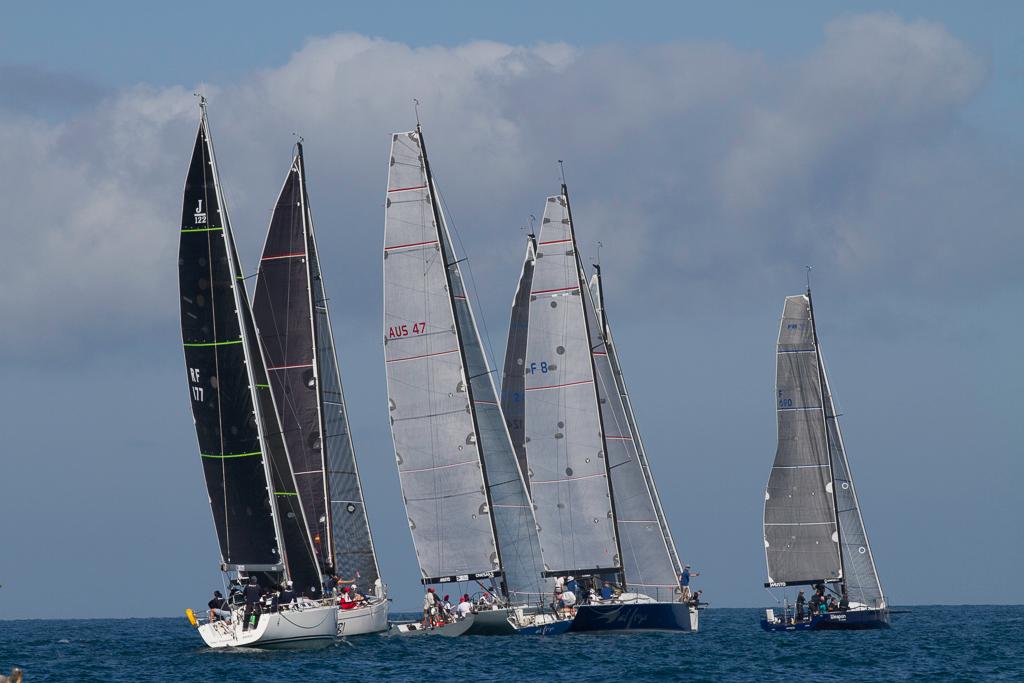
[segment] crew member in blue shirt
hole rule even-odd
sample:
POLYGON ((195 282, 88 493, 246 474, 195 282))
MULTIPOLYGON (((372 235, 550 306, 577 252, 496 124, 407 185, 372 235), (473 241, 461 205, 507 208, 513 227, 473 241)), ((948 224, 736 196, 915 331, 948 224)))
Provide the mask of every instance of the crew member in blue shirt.
MULTIPOLYGON (((687 564, 680 575, 679 580, 680 590, 681 596, 680 601, 684 602, 688 602, 691 596, 690 584, 691 572, 691 567, 687 564)), ((692 576, 699 576, 699 572, 693 572, 692 576)))

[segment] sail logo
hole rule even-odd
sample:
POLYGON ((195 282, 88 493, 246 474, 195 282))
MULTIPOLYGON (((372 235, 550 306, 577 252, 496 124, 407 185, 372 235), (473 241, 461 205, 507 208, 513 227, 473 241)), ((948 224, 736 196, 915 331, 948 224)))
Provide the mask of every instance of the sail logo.
POLYGON ((200 370, 197 368, 189 368, 189 379, 192 384, 191 389, 192 398, 196 401, 202 402, 204 398, 204 388, 198 385, 200 381, 200 370))
MULTIPOLYGON (((390 326, 388 338, 398 338, 410 336, 410 329, 408 324, 401 324, 403 325, 390 326)), ((412 324, 411 334, 416 335, 424 333, 426 328, 426 322, 417 322, 412 324)))
POLYGON ((202 225, 207 224, 207 213, 203 209, 203 200, 199 198, 197 206, 194 213, 194 220, 196 225, 202 225))

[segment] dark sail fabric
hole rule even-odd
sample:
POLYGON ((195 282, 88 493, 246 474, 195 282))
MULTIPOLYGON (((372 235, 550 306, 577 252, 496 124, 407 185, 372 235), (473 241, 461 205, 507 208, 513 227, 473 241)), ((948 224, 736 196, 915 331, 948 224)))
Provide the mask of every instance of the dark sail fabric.
POLYGON ((870 546, 862 518, 854 484, 844 446, 838 418, 825 369, 822 366, 822 374, 825 379, 826 413, 831 449, 840 535, 844 581, 851 604, 860 604, 878 608, 886 607, 885 600, 876 571, 870 546))
MULTIPOLYGON (((498 400, 489 366, 486 360, 473 314, 466 293, 457 259, 450 269, 453 298, 467 365, 466 369, 479 431, 479 445, 485 468, 485 477, 490 497, 506 593, 513 604, 538 603, 555 589, 553 580, 542 578, 543 567, 534 513, 498 400)), ((454 254, 445 224, 442 232, 447 254, 454 254)))
POLYGON ((384 282, 384 343, 391 426, 403 497, 423 582, 435 582, 440 578, 458 580, 493 575, 501 571, 467 381, 440 242, 419 132, 406 132, 393 135, 388 183, 383 258, 384 282))
POLYGON ((185 186, 179 248, 179 278, 182 334, 190 396, 200 452, 223 563, 232 569, 281 572, 284 568, 275 525, 274 508, 267 489, 267 471, 256 414, 241 323, 237 312, 246 308, 245 298, 229 236, 230 228, 214 172, 212 148, 204 115, 201 121, 185 186))
POLYGON ((622 554, 622 565, 628 589, 670 602, 678 585, 678 575, 656 509, 652 484, 645 472, 619 389, 605 337, 608 326, 601 324, 591 288, 585 288, 584 294, 588 324, 591 330, 592 350, 608 460, 611 489, 615 505, 616 527, 622 554))
POLYGON ((528 472, 525 444, 525 365, 529 312, 530 292, 532 285, 536 245, 536 238, 531 235, 528 239, 527 249, 522 272, 513 302, 503 370, 502 387, 502 409, 520 468, 524 475, 528 472))
POLYGON ((818 363, 808 297, 799 295, 786 298, 777 347, 776 405, 778 432, 778 447, 765 495, 764 520, 764 538, 769 584, 803 583, 842 578, 835 510, 832 493, 832 474, 830 466, 818 363))
POLYGON ((294 474, 278 417, 279 412, 275 403, 260 342, 257 335, 247 296, 243 296, 243 305, 240 311, 247 337, 253 341, 250 347, 250 363, 257 393, 257 413, 262 425, 263 441, 270 473, 269 478, 285 551, 284 555, 287 567, 286 577, 294 582, 294 587, 297 592, 314 598, 319 597, 322 589, 322 579, 319 562, 312 544, 299 495, 294 474))
POLYGON ((540 230, 530 296, 525 383, 525 440, 531 493, 535 508, 546 571, 570 574, 613 572, 621 567, 605 459, 606 455, 578 263, 566 195, 548 197, 540 230))
POLYGON ((325 569, 334 563, 331 554, 319 402, 307 248, 306 211, 300 146, 287 175, 271 219, 260 263, 253 301, 253 314, 266 357, 268 375, 297 486, 297 490, 320 566, 325 569))
POLYGON ((331 531, 335 571, 343 578, 356 579, 360 590, 383 590, 376 587, 380 575, 374 549, 350 431, 340 372, 313 226, 311 218, 308 222, 309 236, 308 247, 317 348, 318 373, 324 434, 324 448, 326 453, 331 531))
POLYGON ((660 499, 641 436, 637 426, 635 415, 626 386, 624 374, 619 361, 611 328, 608 323, 604 307, 600 276, 595 274, 591 281, 591 291, 598 308, 599 318, 605 334, 605 346, 619 393, 624 406, 631 437, 637 452, 641 467, 648 483, 648 487, 653 499, 655 511, 676 576, 682 572, 682 566, 660 499))

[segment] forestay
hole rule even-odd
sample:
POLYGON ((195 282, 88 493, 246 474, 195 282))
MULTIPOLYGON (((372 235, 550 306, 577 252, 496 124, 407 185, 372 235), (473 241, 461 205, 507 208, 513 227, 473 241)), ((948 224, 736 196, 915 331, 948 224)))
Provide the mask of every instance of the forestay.
POLYGON ((607 343, 610 326, 598 312, 599 288, 596 293, 589 288, 585 291, 588 323, 591 327, 594 363, 598 381, 598 393, 604 425, 612 493, 615 505, 616 526, 623 557, 622 564, 628 590, 649 595, 670 601, 678 584, 678 564, 667 528, 660 518, 653 483, 640 456, 636 434, 631 424, 619 382, 617 367, 613 362, 611 345, 607 343))
POLYGON ((600 570, 614 570, 620 568, 601 426, 582 287, 565 194, 548 197, 539 235, 530 300, 526 360, 524 364, 525 420, 525 440, 531 492, 536 509, 541 547, 547 572, 561 573, 583 573, 600 570))
POLYGON ((765 496, 764 519, 764 537, 769 584, 780 585, 842 579, 832 480, 823 406, 818 359, 808 297, 799 295, 786 298, 777 347, 776 407, 777 411, 778 446, 765 496))
POLYGON ((384 249, 384 343, 391 424, 400 481, 413 540, 424 583, 489 576, 500 568, 466 375, 462 366, 462 355, 440 242, 418 131, 393 135, 387 194, 384 249))

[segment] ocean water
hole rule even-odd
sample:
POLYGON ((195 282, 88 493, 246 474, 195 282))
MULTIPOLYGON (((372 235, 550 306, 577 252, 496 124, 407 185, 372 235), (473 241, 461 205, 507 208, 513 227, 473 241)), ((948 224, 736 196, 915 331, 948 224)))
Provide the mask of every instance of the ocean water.
POLYGON ((212 681, 217 683, 347 681, 605 681, 715 681, 1024 680, 1024 606, 923 606, 895 616, 890 630, 851 632, 768 633, 759 628, 760 609, 710 609, 703 612, 700 634, 649 633, 526 637, 401 638, 375 635, 355 637, 318 651, 214 651, 203 648, 198 634, 181 618, 109 620, 46 620, 0 621, 0 674, 16 665, 24 668, 26 682, 59 681, 75 682, 212 681))

